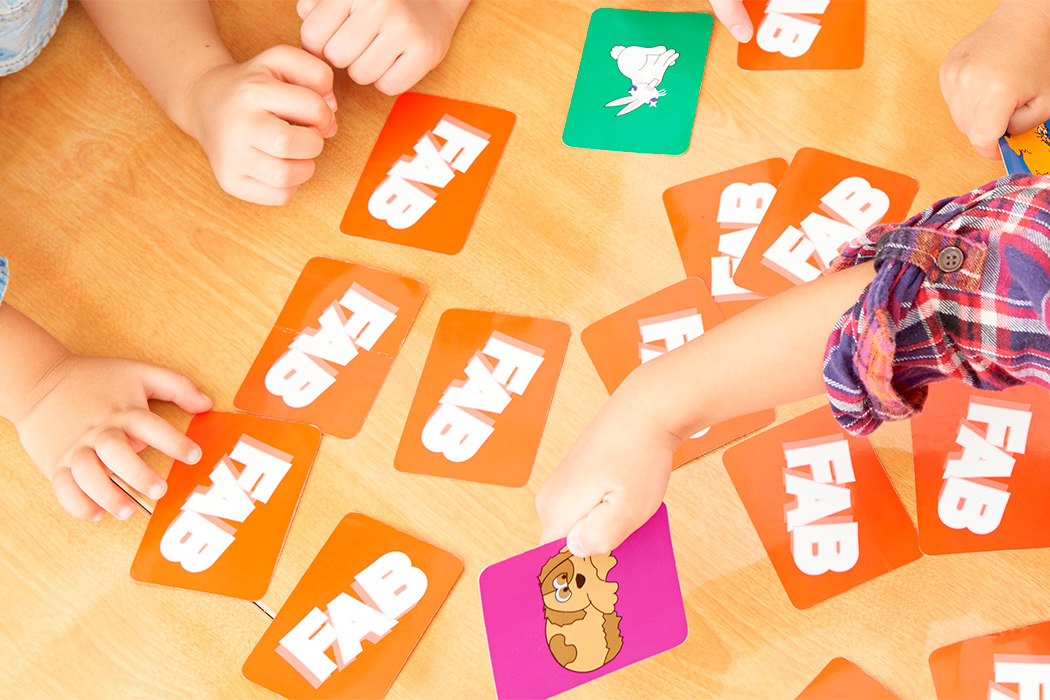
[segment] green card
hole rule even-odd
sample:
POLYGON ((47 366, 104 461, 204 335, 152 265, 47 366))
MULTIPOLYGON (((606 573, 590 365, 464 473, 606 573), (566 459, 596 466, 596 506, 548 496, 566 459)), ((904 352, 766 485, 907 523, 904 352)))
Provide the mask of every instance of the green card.
POLYGON ((688 151, 713 24, 711 14, 660 12, 599 8, 592 13, 563 135, 563 141, 567 146, 604 150, 679 155, 688 151))

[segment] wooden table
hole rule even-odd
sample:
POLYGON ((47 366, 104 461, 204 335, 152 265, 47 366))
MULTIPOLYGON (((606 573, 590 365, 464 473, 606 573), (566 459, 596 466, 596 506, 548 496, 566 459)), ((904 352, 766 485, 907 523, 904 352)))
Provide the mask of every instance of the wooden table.
MULTIPOLYGON (((735 44, 721 26, 715 29, 691 149, 680 158, 568 149, 559 140, 590 12, 599 1, 477 0, 464 19, 449 57, 418 89, 513 110, 519 119, 464 251, 451 257, 341 235, 336 227, 393 100, 338 78, 340 134, 327 145, 314 176, 287 207, 272 209, 239 202, 219 191, 200 148, 171 124, 99 36, 79 6, 72 6, 52 43, 29 69, 0 81, 0 251, 10 259, 14 278, 7 298, 81 353, 125 355, 177 368, 195 378, 225 411, 305 261, 320 254, 416 276, 430 284, 430 294, 361 434, 349 442, 325 437, 268 593, 258 604, 133 583, 127 573, 148 516, 92 524, 75 521, 59 509, 44 478, 25 456, 10 425, 0 429, 0 647, 0 697, 273 697, 240 677, 240 666, 338 521, 349 511, 362 512, 460 555, 467 569, 395 683, 390 698, 493 697, 477 584, 481 569, 537 543, 533 494, 607 396, 577 337, 587 324, 684 276, 660 198, 665 188, 697 177, 812 145, 913 175, 922 183, 914 209, 998 177, 1002 166, 978 157, 951 123, 938 88, 937 69, 946 52, 993 9, 991 0, 885 0, 869 3, 864 68, 848 72, 746 73, 735 67, 735 44), (391 461, 439 316, 453 306, 564 319, 575 331, 531 479, 526 488, 512 489, 397 473, 391 461)), ((925 558, 805 612, 792 608, 715 452, 675 472, 667 498, 690 630, 689 640, 676 650, 570 692, 567 697, 793 698, 833 656, 848 656, 903 698, 934 697, 926 658, 932 649, 961 639, 1050 618, 1050 551, 1035 551, 925 558)), ((216 4, 219 26, 235 55, 245 59, 276 42, 298 43, 294 2, 242 1, 216 4)), ((886 426, 872 438, 896 488, 914 516, 914 494, 908 426, 886 426)), ((677 0, 658 4, 664 10, 708 10, 707 4, 677 0)), ((819 405, 814 399, 778 410, 780 421, 819 405)), ((162 413, 183 428, 189 418, 168 406, 162 413)), ((634 0, 604 4, 652 9, 650 3, 634 0)), ((169 465, 155 454, 148 459, 164 474, 169 465)))

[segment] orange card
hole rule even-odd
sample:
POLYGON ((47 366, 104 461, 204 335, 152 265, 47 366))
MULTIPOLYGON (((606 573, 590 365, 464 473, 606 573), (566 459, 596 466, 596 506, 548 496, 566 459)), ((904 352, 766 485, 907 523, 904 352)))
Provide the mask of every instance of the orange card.
POLYGON ((358 433, 374 401, 426 295, 426 285, 422 281, 351 263, 319 257, 309 260, 235 398, 234 406, 250 413, 317 425, 325 434, 349 439, 358 433))
POLYGON ((868 440, 848 435, 837 423, 827 405, 753 437, 723 452, 723 461, 791 602, 798 608, 809 607, 921 557, 914 528, 868 440))
POLYGON ((777 192, 738 267, 734 283, 769 297, 801 283, 813 280, 825 270, 843 246, 877 223, 902 221, 906 218, 918 188, 918 182, 910 177, 812 148, 803 148, 797 152, 781 182, 777 192))
POLYGON ((442 314, 394 460, 397 470, 510 486, 523 486, 529 477, 570 336, 569 326, 563 322, 474 310, 450 309, 442 314))
POLYGON ((751 41, 738 46, 738 64, 741 69, 750 70, 856 69, 863 65, 865 22, 865 0, 745 0, 744 5, 756 30, 751 41))
POLYGON ((923 413, 911 419, 916 481, 916 496, 920 543, 925 554, 936 554, 1050 547, 1050 512, 1046 507, 1046 494, 1050 492, 1050 472, 1045 468, 1050 456, 1050 400, 1046 391, 1034 386, 1021 386, 1002 391, 981 391, 955 381, 932 384, 923 413))
POLYGON ((856 700, 862 698, 866 700, 899 700, 896 696, 854 664, 845 658, 839 657, 832 660, 795 700, 856 700))
POLYGON ((242 671, 245 678, 287 698, 379 698, 384 696, 463 570, 463 564, 456 556, 365 516, 355 513, 345 516, 311 564, 246 661, 242 671))
POLYGON ((410 92, 398 98, 367 162, 340 226, 343 233, 449 254, 456 254, 462 249, 515 122, 514 114, 501 109, 462 101, 410 92))
MULTIPOLYGON (((612 393, 629 373, 642 364, 685 344, 721 322, 724 318, 701 279, 690 277, 624 308, 588 326, 581 334, 581 339, 607 390, 612 393)), ((680 466, 705 453, 771 423, 775 418, 775 411, 769 409, 704 428, 678 448, 674 456, 674 466, 680 466)))
POLYGON ((974 638, 937 649, 930 656, 929 660, 937 695, 940 700, 1021 700, 1045 698, 1050 687, 1050 621, 974 638))
POLYGON ((734 284, 735 272, 776 192, 788 164, 782 158, 773 158, 671 187, 664 192, 663 199, 687 275, 700 278, 706 283, 723 314, 728 318, 753 305, 765 297, 734 284))
POLYGON ((156 503, 130 572, 133 580, 253 600, 264 596, 320 441, 320 432, 312 426, 241 414, 210 412, 194 416, 186 433, 202 448, 203 458, 194 466, 175 461, 167 478, 167 493, 156 503))

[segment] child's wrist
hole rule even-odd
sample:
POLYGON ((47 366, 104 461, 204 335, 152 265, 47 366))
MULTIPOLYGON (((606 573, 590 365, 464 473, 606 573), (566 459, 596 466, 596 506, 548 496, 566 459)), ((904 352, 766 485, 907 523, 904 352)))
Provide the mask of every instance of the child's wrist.
POLYGON ((212 99, 209 95, 209 79, 215 69, 235 64, 233 58, 224 49, 214 54, 187 75, 186 86, 175 98, 167 111, 170 118, 179 128, 199 142, 201 142, 204 132, 205 115, 210 111, 208 106, 212 99))
POLYGON ((689 437, 705 426, 700 425, 694 426, 695 419, 683 412, 671 393, 664 390, 661 373, 658 367, 643 365, 632 372, 621 384, 614 393, 612 399, 624 405, 648 422, 651 429, 659 432, 662 440, 673 450, 689 437))

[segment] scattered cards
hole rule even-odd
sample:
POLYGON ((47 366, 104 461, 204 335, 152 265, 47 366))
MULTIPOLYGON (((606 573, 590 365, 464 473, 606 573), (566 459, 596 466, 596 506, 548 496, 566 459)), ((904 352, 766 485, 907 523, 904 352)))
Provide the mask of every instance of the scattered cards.
POLYGON ((363 515, 353 513, 344 517, 296 586, 243 666, 244 678, 287 698, 379 698, 384 696, 463 570, 463 564, 456 556, 363 515))
POLYGON ((601 8, 592 13, 562 140, 567 146, 603 150, 678 155, 688 151, 713 24, 710 14, 659 12, 601 8))
POLYGON ((1045 390, 1035 386, 1021 386, 1002 391, 981 391, 956 381, 931 384, 924 411, 911 421, 915 467, 917 512, 921 547, 926 554, 938 554, 1050 547, 1050 512, 1046 507, 1046 495, 1050 490, 1050 472, 1045 468, 1050 456, 1050 398, 1045 390))
POLYGON ((744 5, 756 30, 752 40, 738 47, 738 64, 741 69, 749 70, 857 69, 863 63, 865 27, 865 0, 745 0, 744 5))
POLYGON ((940 700, 1037 700, 1046 695, 1046 689, 1050 682, 1050 621, 970 639, 935 650, 929 660, 937 695, 940 700))
MULTIPOLYGON (((588 326, 581 334, 582 341, 603 382, 610 393, 637 367, 696 338, 722 321, 723 317, 702 280, 691 277, 655 293, 588 326)), ((679 466, 748 433, 770 424, 775 418, 775 412, 771 409, 740 417, 702 429, 678 448, 674 456, 674 466, 679 466)))
POLYGON ((442 314, 393 463, 399 471, 433 475, 508 486, 523 486, 529 477, 569 340, 571 330, 564 322, 471 310, 451 309, 442 314))
POLYGON ((792 603, 798 608, 807 608, 921 557, 915 529, 868 440, 848 435, 837 423, 827 406, 775 427, 728 449, 723 455, 724 464, 792 603))
POLYGON ((857 666, 845 658, 839 657, 832 660, 795 700, 899 700, 896 696, 857 666))
POLYGON ((802 148, 794 157, 733 278, 735 284, 765 296, 771 296, 818 277, 837 256, 841 248, 877 223, 905 220, 918 188, 917 180, 904 175, 811 148, 802 148))
POLYGON ((497 697, 503 700, 514 698, 547 698, 682 644, 689 634, 671 541, 666 508, 663 504, 654 516, 610 554, 579 558, 565 550, 565 539, 550 543, 485 568, 480 577, 481 598, 497 697))
POLYGON ((1050 136, 1045 122, 1032 130, 1018 135, 1006 135, 1000 138, 999 147, 1006 169, 1008 173, 1028 173, 1042 175, 1050 175, 1050 136))
POLYGON ((426 295, 426 285, 418 280, 351 263, 319 257, 309 260, 234 400, 235 407, 251 413, 317 425, 325 434, 349 439, 359 432, 426 295))
POLYGON ((321 433, 312 426, 241 414, 210 412, 194 416, 186 433, 202 450, 202 459, 194 466, 175 461, 167 478, 168 492, 156 503, 131 569, 133 580, 254 600, 265 594, 320 441, 321 433))
POLYGON ((361 175, 340 227, 343 233, 454 255, 462 249, 515 122, 515 116, 507 111, 487 106, 417 93, 405 93, 398 98, 361 175))
POLYGON ((706 283, 723 314, 728 318, 753 305, 765 297, 735 284, 734 277, 741 258, 747 250, 787 168, 787 162, 779 157, 754 163, 671 187, 664 192, 663 199, 687 276, 700 278, 706 283))

